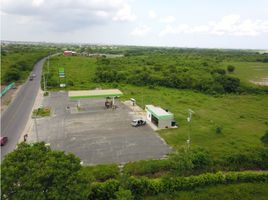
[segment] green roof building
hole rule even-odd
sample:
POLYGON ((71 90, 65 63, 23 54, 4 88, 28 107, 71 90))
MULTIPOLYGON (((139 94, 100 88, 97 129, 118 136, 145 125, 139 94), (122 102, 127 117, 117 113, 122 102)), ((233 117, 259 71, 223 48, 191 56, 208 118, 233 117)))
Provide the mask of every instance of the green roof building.
POLYGON ((145 108, 147 115, 147 119, 150 121, 159 128, 161 129, 165 128, 169 128, 175 125, 174 119, 174 115, 170 112, 159 107, 158 107, 151 105, 146 105, 145 108))

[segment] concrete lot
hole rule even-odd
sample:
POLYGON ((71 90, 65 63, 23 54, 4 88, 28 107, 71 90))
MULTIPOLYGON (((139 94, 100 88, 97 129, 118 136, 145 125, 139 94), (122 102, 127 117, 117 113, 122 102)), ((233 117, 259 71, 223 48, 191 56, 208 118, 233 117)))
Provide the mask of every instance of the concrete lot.
MULTIPOLYGON (((54 92, 49 96, 44 99, 43 105, 52 107, 53 113, 51 117, 37 119, 37 123, 39 139, 51 144, 51 148, 63 150, 73 153, 80 157, 84 164, 92 165, 102 163, 124 163, 130 161, 149 159, 158 159, 170 152, 170 148, 148 125, 136 128, 130 126, 130 121, 138 116, 127 106, 118 101, 118 108, 115 110, 109 109, 107 110, 104 106, 105 99, 82 99, 80 102, 83 111, 76 110, 77 100, 69 100, 66 92, 54 92), (71 109, 65 109, 68 105, 71 109)), ((36 135, 33 129, 29 135, 28 141, 36 141, 36 135)))

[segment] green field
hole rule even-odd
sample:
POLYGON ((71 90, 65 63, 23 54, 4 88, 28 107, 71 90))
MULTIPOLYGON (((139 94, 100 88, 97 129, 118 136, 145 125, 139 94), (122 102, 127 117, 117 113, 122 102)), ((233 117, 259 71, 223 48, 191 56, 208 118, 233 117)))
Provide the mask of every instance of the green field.
POLYGON ((204 188, 200 188, 190 191, 186 191, 178 192, 174 194, 161 194, 154 197, 148 197, 143 199, 150 200, 235 200, 267 200, 268 194, 268 184, 266 183, 243 183, 241 184, 225 185, 205 187, 204 188))
POLYGON ((48 82, 47 84, 49 89, 57 89, 59 88, 59 84, 60 82, 68 84, 67 85, 67 89, 73 90, 78 89, 90 89, 96 88, 97 84, 93 83, 92 79, 94 76, 95 71, 96 67, 96 58, 82 57, 65 57, 61 55, 54 57, 50 60, 49 68, 48 66, 48 62, 47 61, 44 68, 44 72, 46 73, 50 72, 48 78, 48 82), (65 73, 65 77, 60 80, 58 72, 60 68, 64 68, 65 73))
POLYGON ((216 97, 190 91, 164 88, 150 89, 146 87, 137 87, 128 85, 120 87, 125 95, 124 98, 127 99, 131 97, 136 99, 138 104, 144 108, 144 105, 149 104, 158 105, 169 110, 174 113, 176 120, 179 125, 179 129, 170 129, 159 131, 159 134, 165 139, 167 143, 176 148, 179 148, 186 144, 187 136, 189 129, 186 119, 188 115, 188 110, 189 108, 195 111, 192 119, 191 132, 191 137, 192 145, 202 147, 207 149, 216 156, 230 152, 243 150, 250 147, 262 145, 260 141, 260 138, 268 127, 268 95, 227 95, 216 97), (222 133, 218 134, 215 131, 217 126, 222 128, 222 133))
POLYGON ((247 85, 253 86, 254 84, 249 81, 261 81, 262 78, 268 78, 268 65, 267 63, 255 62, 225 62, 227 63, 223 63, 223 68, 226 69, 226 66, 231 65, 235 66, 235 71, 232 75, 239 78, 241 81, 243 83, 247 85))

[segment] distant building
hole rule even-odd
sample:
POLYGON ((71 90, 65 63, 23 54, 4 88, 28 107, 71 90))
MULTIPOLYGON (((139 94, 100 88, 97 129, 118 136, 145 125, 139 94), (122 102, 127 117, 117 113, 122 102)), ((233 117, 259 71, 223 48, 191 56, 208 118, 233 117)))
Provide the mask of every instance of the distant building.
POLYGON ((162 108, 151 105, 147 105, 146 104, 145 109, 147 113, 147 119, 157 126, 157 127, 161 129, 166 128, 174 127, 175 126, 174 115, 170 112, 167 110, 162 109, 162 108))
POLYGON ((64 56, 73 56, 78 54, 74 51, 64 51, 64 56))

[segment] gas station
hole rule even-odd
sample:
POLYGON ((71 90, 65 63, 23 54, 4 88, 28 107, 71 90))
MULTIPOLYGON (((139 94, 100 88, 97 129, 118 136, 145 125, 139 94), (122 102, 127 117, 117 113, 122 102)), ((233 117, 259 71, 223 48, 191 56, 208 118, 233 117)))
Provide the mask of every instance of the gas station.
POLYGON ((106 98, 105 105, 106 109, 111 108, 115 109, 116 107, 115 99, 116 99, 123 95, 123 93, 118 89, 103 89, 105 90, 100 89, 96 89, 94 90, 89 90, 73 91, 69 91, 68 94, 69 99, 76 100, 74 99, 78 100, 78 107, 80 107, 80 99, 100 98, 106 98))

